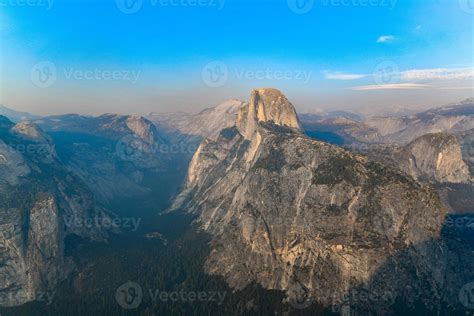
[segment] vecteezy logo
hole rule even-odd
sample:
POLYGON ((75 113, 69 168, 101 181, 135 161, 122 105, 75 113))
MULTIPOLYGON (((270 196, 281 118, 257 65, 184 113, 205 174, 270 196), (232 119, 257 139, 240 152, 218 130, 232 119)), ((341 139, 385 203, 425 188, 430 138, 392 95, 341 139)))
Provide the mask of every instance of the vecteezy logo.
POLYGON ((119 10, 126 14, 133 14, 137 12, 141 9, 143 4, 143 0, 116 0, 116 4, 119 10))
POLYGON ((461 9, 467 13, 472 14, 474 14, 474 0, 459 0, 459 5, 461 9))
POLYGON ((314 0, 287 0, 288 7, 295 13, 298 14, 305 14, 312 10, 314 6, 314 0))
POLYGON ((134 309, 138 307, 141 303, 143 298, 143 294, 142 289, 140 285, 134 282, 129 281, 123 284, 117 288, 115 297, 117 302, 122 308, 127 309, 134 309))
POLYGON ((305 309, 313 305, 314 301, 310 295, 309 290, 299 284, 295 284, 290 286, 289 291, 288 303, 293 307, 300 310, 305 309))
POLYGON ((470 282, 470 283, 465 284, 461 289, 459 293, 459 300, 463 306, 467 308, 468 309, 474 309, 474 282, 470 282))
POLYGON ((57 70, 55 64, 51 62, 47 61, 43 61, 34 65, 31 69, 30 78, 33 84, 40 88, 46 88, 52 86, 55 82, 57 78, 57 70))
POLYGON ((201 74, 203 82, 208 86, 214 88, 223 86, 227 83, 229 75, 229 71, 227 66, 224 62, 216 61, 208 64, 204 67, 201 74))
POLYGON ((400 80, 400 73, 398 65, 392 61, 385 61, 378 64, 375 68, 373 74, 374 82, 379 85, 384 85, 398 83, 400 80))
POLYGON ((144 145, 141 139, 140 139, 135 135, 127 135, 119 140, 116 145, 116 153, 122 160, 127 161, 134 161, 138 159, 142 156, 144 145))

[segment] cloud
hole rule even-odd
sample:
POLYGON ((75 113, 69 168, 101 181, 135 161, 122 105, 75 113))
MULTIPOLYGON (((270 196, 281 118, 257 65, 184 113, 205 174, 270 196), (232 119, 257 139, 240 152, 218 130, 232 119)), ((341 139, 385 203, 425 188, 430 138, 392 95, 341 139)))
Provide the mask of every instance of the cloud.
POLYGON ((355 80, 367 77, 367 75, 363 74, 355 74, 340 72, 324 71, 325 77, 326 79, 335 80, 355 80))
POLYGON ((431 86, 423 84, 405 83, 398 83, 400 84, 395 84, 375 85, 359 86, 350 88, 351 90, 358 91, 382 90, 411 90, 426 89, 431 87, 431 86))
POLYGON ((401 79, 406 81, 429 80, 465 80, 474 79, 474 67, 468 68, 446 68, 424 69, 417 69, 405 71, 401 73, 401 79))
POLYGON ((380 36, 377 40, 377 43, 386 43, 391 42, 396 38, 392 35, 384 35, 380 36))

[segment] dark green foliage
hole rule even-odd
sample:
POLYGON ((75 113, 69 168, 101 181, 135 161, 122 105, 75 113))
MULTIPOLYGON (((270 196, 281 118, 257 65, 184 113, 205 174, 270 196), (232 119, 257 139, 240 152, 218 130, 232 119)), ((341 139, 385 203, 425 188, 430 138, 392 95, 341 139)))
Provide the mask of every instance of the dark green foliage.
POLYGON ((271 172, 280 172, 283 167, 287 164, 285 158, 284 153, 280 147, 277 147, 277 149, 271 150, 268 154, 264 155, 261 156, 257 161, 254 166, 256 168, 265 169, 271 172))
POLYGON ((321 308, 316 305, 303 310, 297 310, 283 303, 285 296, 283 292, 274 290, 266 290, 255 284, 250 285, 241 291, 234 292, 221 277, 207 275, 203 270, 203 265, 209 253, 210 236, 197 231, 189 224, 192 218, 174 214, 159 217, 159 224, 155 227, 169 242, 165 246, 160 239, 146 239, 141 235, 113 236, 109 245, 84 242, 75 236, 68 239, 68 253, 73 255, 78 268, 74 275, 60 285, 52 305, 47 305, 37 302, 29 303, 20 307, 0 309, 3 315, 151 315, 273 315, 276 311, 279 315, 287 312, 291 315, 323 315, 321 308), (221 305, 214 301, 177 302, 152 300, 149 291, 161 291, 214 292, 225 293, 225 299, 221 305), (115 300, 116 289, 122 284, 129 281, 137 282, 143 290, 143 301, 137 309, 129 310, 122 309, 115 300))
POLYGON ((359 177, 357 169, 357 162, 349 156, 345 155, 339 157, 331 159, 319 165, 317 169, 313 178, 313 184, 317 184, 334 185, 339 183, 343 181, 346 181, 354 185, 357 185, 359 181, 359 177))

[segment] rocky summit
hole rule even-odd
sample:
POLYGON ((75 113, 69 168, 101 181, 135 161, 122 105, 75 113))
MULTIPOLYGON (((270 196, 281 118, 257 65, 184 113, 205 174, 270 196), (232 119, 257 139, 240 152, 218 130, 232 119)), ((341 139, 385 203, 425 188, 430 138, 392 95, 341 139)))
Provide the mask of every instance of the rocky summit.
POLYGON ((260 89, 252 91, 249 103, 242 107, 234 127, 222 130, 218 139, 203 141, 190 164, 186 184, 172 206, 172 210, 180 210, 197 215, 196 224, 212 236, 212 250, 205 263, 205 269, 210 274, 222 276, 233 289, 242 289, 255 282, 266 288, 286 291, 288 302, 298 308, 304 308, 313 303, 384 314, 393 312, 396 301, 410 307, 419 304, 429 309, 458 302, 457 295, 463 284, 462 271, 473 271, 469 256, 453 256, 453 245, 442 238, 446 212, 436 192, 429 186, 418 182, 394 168, 384 166, 367 158, 326 143, 310 139, 303 134, 295 109, 282 93, 274 89, 260 89), (370 295, 368 299, 354 299, 349 302, 343 298, 354 291, 364 291, 370 295))

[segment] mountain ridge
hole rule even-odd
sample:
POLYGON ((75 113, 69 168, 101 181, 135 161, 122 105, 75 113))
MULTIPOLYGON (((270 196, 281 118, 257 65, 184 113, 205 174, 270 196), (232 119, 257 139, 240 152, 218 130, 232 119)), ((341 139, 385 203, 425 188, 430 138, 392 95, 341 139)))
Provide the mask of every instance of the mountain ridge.
MULTIPOLYGON (((342 297, 346 291, 370 283, 370 291, 380 295, 389 290, 396 298, 408 302, 410 296, 418 295, 427 307, 437 306, 441 300, 449 300, 443 280, 432 280, 432 274, 450 273, 452 266, 439 264, 431 256, 447 246, 441 241, 424 247, 418 246, 439 238, 447 211, 436 192, 429 186, 417 182, 395 169, 373 162, 366 157, 354 154, 335 146, 308 138, 298 129, 285 127, 269 120, 258 120, 258 111, 244 110, 245 114, 251 113, 250 121, 257 122, 250 128, 245 124, 224 129, 217 140, 204 139, 190 165, 185 186, 170 210, 195 214, 198 227, 212 236, 211 252, 204 265, 208 274, 221 276, 236 290, 255 282, 266 288, 286 291, 290 302, 313 301, 329 306, 333 303, 330 293, 342 297), (396 260, 397 271, 391 270, 385 279, 372 282, 372 277, 383 263, 389 260, 396 260), (404 258, 391 259, 389 253, 405 252, 404 258), (443 291, 442 298, 431 296, 432 291, 443 291), (420 273, 416 276, 410 272, 414 265, 420 273), (406 284, 412 284, 411 290, 404 289, 406 284), (435 282, 430 286, 422 286, 427 282, 435 282)), ((393 307, 393 302, 377 302, 377 306, 367 306, 367 302, 356 302, 362 308, 377 308, 388 313, 393 307)), ((255 108, 260 103, 252 91, 248 107, 255 108)), ((279 105, 285 108, 289 105, 283 100, 279 105)))

